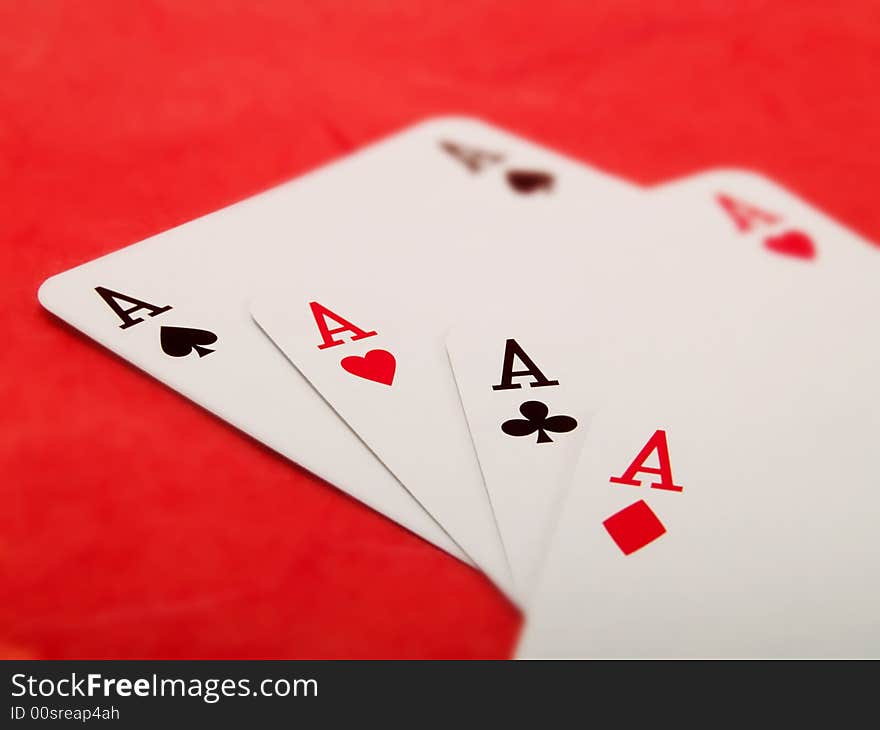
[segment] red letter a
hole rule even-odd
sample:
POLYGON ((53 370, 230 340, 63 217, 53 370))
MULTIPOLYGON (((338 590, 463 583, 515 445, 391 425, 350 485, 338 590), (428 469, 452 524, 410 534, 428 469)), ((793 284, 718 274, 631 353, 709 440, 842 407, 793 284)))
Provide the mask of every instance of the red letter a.
POLYGON ((651 437, 623 474, 618 477, 609 477, 612 483, 624 484, 634 486, 642 486, 641 481, 634 479, 635 475, 640 472, 651 474, 660 475, 660 481, 652 483, 650 487, 678 492, 682 491, 683 487, 675 485, 673 481, 665 430, 657 430, 651 437), (656 449, 659 462, 659 468, 643 466, 645 462, 656 449))
POLYGON ((733 221, 740 232, 746 232, 750 230, 754 222, 775 223, 779 221, 778 217, 768 212, 733 198, 724 194, 717 194, 716 198, 718 202, 733 221))
POLYGON ((323 341, 317 348, 323 349, 338 345, 344 344, 344 340, 334 340, 333 335, 343 332, 353 332, 352 341, 376 335, 375 331, 366 332, 323 306, 316 302, 309 302, 316 323, 323 341), (340 326, 329 330, 327 323, 327 318, 340 326))

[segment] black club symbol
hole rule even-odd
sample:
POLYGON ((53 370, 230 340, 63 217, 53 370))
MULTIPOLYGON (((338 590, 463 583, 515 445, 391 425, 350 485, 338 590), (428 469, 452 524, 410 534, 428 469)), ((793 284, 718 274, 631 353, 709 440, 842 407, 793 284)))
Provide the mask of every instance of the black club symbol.
POLYGON ((526 436, 538 431, 537 443, 548 443, 553 441, 547 432, 562 433, 573 431, 577 426, 577 421, 572 417, 565 415, 548 416, 549 410, 544 403, 537 401, 528 401, 521 404, 519 411, 526 418, 522 419, 511 419, 504 422, 501 426, 502 431, 508 435, 517 437, 526 436))

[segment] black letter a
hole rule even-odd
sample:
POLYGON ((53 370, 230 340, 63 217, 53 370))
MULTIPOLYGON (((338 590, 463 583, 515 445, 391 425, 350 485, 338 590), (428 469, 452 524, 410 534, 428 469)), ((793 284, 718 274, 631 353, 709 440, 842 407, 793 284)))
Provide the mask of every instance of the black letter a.
POLYGON ((143 317, 133 318, 132 313, 142 310, 148 310, 150 318, 172 309, 171 305, 159 307, 135 298, 101 287, 96 287, 95 290, 124 323, 119 327, 124 329, 143 321, 143 317), (120 300, 134 305, 126 310, 122 308, 120 300))
POLYGON ((471 173, 479 173, 485 165, 498 163, 504 159, 502 155, 474 148, 470 148, 448 141, 443 141, 439 144, 444 151, 461 162, 471 173))
POLYGON ((512 381, 514 377, 531 375, 534 379, 530 387, 553 386, 560 384, 557 380, 549 381, 514 339, 507 339, 502 369, 501 384, 491 386, 493 390, 517 389, 521 388, 521 384, 514 384, 512 381), (518 358, 527 368, 523 370, 513 371, 514 357, 518 358))

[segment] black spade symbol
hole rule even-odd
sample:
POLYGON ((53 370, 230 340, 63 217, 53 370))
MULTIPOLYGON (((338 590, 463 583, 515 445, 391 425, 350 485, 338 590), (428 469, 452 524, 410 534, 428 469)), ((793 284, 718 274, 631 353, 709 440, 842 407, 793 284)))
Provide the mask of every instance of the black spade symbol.
POLYGON ((160 339, 162 350, 168 355, 174 357, 184 357, 194 350, 200 358, 215 351, 205 346, 215 343, 218 339, 215 333, 200 329, 166 326, 162 326, 160 332, 160 339))
POLYGON ((527 195, 540 191, 544 191, 548 192, 552 190, 554 181, 554 177, 550 174, 542 171, 526 170, 509 170, 506 175, 508 183, 516 192, 527 195))

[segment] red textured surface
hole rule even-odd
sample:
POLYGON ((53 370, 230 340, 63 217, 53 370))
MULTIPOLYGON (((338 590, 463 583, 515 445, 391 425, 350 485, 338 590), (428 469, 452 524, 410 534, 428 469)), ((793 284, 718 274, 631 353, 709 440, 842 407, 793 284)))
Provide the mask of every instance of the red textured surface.
POLYGON ((501 657, 511 653, 521 618, 479 575, 246 438, 40 311, 34 292, 45 277, 245 197, 427 115, 455 112, 477 114, 645 185, 711 166, 734 165, 762 169, 876 240, 880 235, 876 182, 880 176, 880 103, 876 83, 880 30, 875 2, 550 2, 259 2, 6 2, 0 4, 0 222, 3 330, 0 435, 0 654, 12 657, 501 657))

